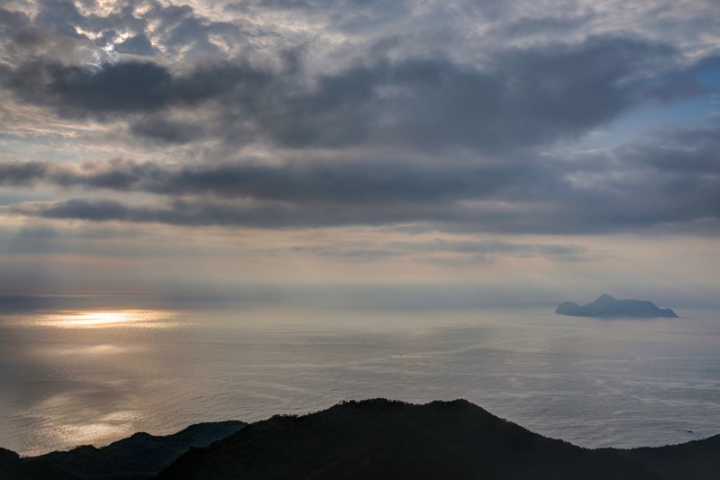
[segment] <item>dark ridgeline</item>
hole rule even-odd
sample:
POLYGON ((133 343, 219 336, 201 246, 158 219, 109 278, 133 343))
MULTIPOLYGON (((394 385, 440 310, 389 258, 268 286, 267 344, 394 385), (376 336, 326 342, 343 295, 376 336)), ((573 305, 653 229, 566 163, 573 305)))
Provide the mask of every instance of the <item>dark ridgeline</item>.
MULTIPOLYGON (((33 477, 22 474, 14 476, 8 475, 0 463, 0 480, 30 479, 57 480, 74 479, 97 480, 103 479, 122 480, 143 480, 153 477, 167 467, 182 454, 192 447, 203 447, 237 432, 245 426, 245 422, 233 421, 205 423, 193 425, 177 433, 166 436, 155 436, 145 433, 137 433, 128 438, 120 440, 102 448, 96 448, 92 446, 82 446, 66 452, 53 452, 40 456, 17 460, 28 472, 41 472, 40 476, 33 477)), ((20 473, 24 470, 15 470, 20 473)))
POLYGON ((19 458, 16 453, 0 448, 0 480, 8 480, 190 480, 258 479, 267 480, 374 480, 476 479, 492 480, 718 480, 720 473, 720 435, 675 446, 628 449, 584 449, 560 440, 549 439, 495 416, 464 400, 415 405, 381 399, 341 403, 325 411, 302 416, 278 416, 246 426, 241 421, 194 425, 174 435, 159 437, 141 433, 99 449, 86 447, 29 458, 19 458))
POLYGON ((340 404, 325 411, 300 417, 278 416, 252 425, 206 449, 192 449, 156 478, 160 480, 213 479, 274 480, 310 479, 317 480, 424 479, 553 480, 659 480, 663 478, 636 462, 611 452, 584 449, 559 440, 548 439, 495 416, 464 400, 416 405, 378 399, 340 404))
POLYGON ((21 459, 18 454, 12 451, 0 448, 0 479, 5 480, 77 480, 80 478, 64 471, 43 460, 33 461, 31 462, 26 459, 21 459))
POLYGON ((608 294, 604 294, 594 301, 582 306, 574 302, 564 302, 557 307, 555 313, 570 316, 595 317, 609 318, 616 317, 641 318, 676 318, 678 317, 672 309, 661 309, 651 302, 647 301, 629 300, 617 300, 608 294))
POLYGON ((659 473, 668 480, 689 480, 720 479, 720 434, 706 439, 688 442, 683 444, 652 448, 618 449, 607 449, 607 451, 621 455, 639 462, 654 471, 659 473))

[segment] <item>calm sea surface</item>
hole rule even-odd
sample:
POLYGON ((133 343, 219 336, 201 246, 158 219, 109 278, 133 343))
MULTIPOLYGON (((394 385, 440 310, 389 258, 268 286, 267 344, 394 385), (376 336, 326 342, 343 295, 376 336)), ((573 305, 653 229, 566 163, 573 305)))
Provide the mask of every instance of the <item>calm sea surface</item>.
POLYGON ((383 397, 416 402, 462 398, 539 433, 588 447, 658 445, 683 442, 720 433, 720 313, 679 311, 686 318, 646 320, 599 320, 558 316, 545 310, 511 310, 423 313, 260 310, 185 312, 138 310, 0 316, 0 446, 29 455, 86 444, 102 445, 139 431, 166 435, 196 422, 231 419, 255 421, 280 413, 304 413, 326 408, 342 400, 383 397))

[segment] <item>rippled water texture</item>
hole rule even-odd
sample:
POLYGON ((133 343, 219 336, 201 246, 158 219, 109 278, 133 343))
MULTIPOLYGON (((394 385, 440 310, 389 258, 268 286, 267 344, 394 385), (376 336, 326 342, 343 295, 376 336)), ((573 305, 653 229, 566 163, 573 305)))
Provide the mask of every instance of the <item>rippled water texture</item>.
POLYGON ((324 408, 342 400, 380 396, 417 402, 461 397, 539 433, 590 447, 656 445, 682 442, 720 433, 720 316, 715 312, 679 312, 690 318, 646 320, 604 320, 563 317, 544 311, 520 310, 438 313, 424 313, 240 310, 236 311, 174 312, 129 310, 70 312, 0 317, 0 445, 29 455, 91 443, 99 446, 141 430, 163 435, 201 421, 236 419, 254 421, 279 413, 302 413, 324 408))

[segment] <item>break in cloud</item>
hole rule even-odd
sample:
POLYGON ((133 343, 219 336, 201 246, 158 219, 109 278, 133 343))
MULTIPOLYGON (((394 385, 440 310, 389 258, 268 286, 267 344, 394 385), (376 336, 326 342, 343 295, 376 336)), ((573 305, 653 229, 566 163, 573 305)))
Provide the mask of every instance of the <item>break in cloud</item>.
MULTIPOLYGON (((400 237, 412 229, 452 234, 511 236, 520 235, 717 234, 720 215, 719 101, 720 85, 720 12, 716 2, 522 1, 249 0, 232 2, 128 0, 3 0, 0 4, 0 127, 7 133, 0 138, 0 212, 7 225, 125 225, 149 230, 167 225, 201 230, 218 226, 239 229, 285 231, 347 227, 387 228, 400 237)), ((397 237, 377 248, 359 249, 310 245, 286 247, 298 255, 395 256, 397 237)), ((434 244, 423 251, 484 255, 483 251, 458 250, 465 240, 434 244)), ((540 244, 495 252, 552 256, 553 242, 540 244)))

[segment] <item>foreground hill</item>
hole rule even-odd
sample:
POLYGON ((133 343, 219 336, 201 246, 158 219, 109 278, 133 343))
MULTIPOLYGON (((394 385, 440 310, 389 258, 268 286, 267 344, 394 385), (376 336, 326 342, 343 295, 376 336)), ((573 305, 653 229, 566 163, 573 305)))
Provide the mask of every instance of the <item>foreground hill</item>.
POLYGON ((564 302, 557 307, 555 313, 564 315, 588 317, 601 317, 605 318, 614 317, 643 318, 657 318, 661 317, 672 318, 678 318, 673 310, 669 309, 661 309, 651 302, 647 301, 629 300, 617 300, 608 294, 603 294, 599 298, 592 302, 581 306, 573 302, 564 302))
POLYGON ((158 480, 283 479, 340 479, 349 480, 388 479, 410 479, 565 480, 662 480, 661 476, 635 461, 612 452, 587 450, 559 440, 548 439, 495 416, 464 400, 416 405, 378 399, 340 404, 324 411, 300 417, 280 416, 252 424, 241 431, 205 449, 192 449, 157 477, 158 480))
POLYGON ((245 423, 237 421, 195 424, 175 434, 164 436, 155 436, 145 433, 138 433, 102 448, 96 448, 92 446, 82 446, 66 452, 52 452, 45 455, 17 460, 17 475, 12 475, 0 463, 0 479, 7 480, 37 478, 47 480, 84 479, 143 480, 152 477, 167 467, 178 457, 192 447, 203 447, 237 432, 244 427, 245 423), (39 476, 30 477, 27 472, 39 472, 39 476))
POLYGON ((668 480, 695 480, 716 479, 720 478, 720 434, 706 439, 688 442, 683 444, 652 448, 620 449, 607 449, 607 450, 637 461, 643 464, 650 469, 660 474, 668 480))
POLYGON ((67 473, 44 461, 28 462, 24 459, 21 459, 17 453, 4 449, 0 448, 0 479, 7 480, 76 480, 80 477, 67 473))
POLYGON ((194 425, 176 434, 160 437, 141 433, 99 449, 88 446, 31 458, 20 458, 16 453, 0 448, 0 480, 138 480, 152 478, 159 480, 289 479, 338 480, 406 479, 561 480, 716 480, 720 477, 720 435, 679 445, 652 448, 588 450, 541 436, 495 416, 464 400, 415 405, 381 399, 342 403, 324 411, 302 416, 278 416, 246 426, 241 422, 224 422, 194 425))

